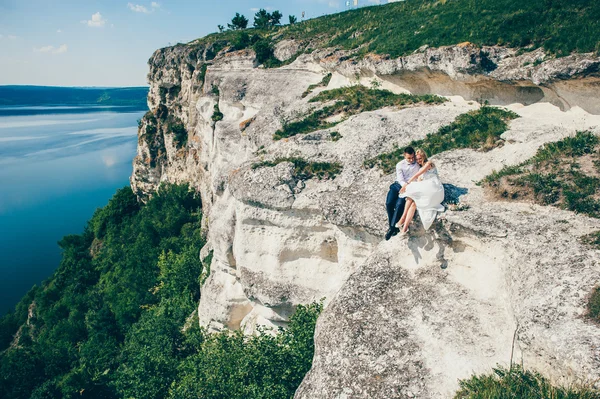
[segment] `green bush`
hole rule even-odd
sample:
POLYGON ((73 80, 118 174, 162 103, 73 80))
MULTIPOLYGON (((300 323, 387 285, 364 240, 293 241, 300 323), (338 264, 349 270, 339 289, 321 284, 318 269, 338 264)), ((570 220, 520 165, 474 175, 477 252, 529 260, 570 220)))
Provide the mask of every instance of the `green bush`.
POLYGON ((591 388, 583 387, 556 387, 550 384, 548 380, 540 374, 536 372, 528 370, 524 370, 519 366, 513 366, 510 370, 499 366, 493 369, 493 373, 482 375, 475 375, 468 379, 459 381, 460 389, 455 395, 454 399, 506 399, 510 398, 529 399, 539 399, 543 398, 562 399, 596 399, 600 398, 600 392, 591 388))
MULTIPOLYGON (((501 135, 508 127, 507 122, 518 117, 515 113, 494 107, 484 106, 478 110, 460 115, 449 125, 441 127, 437 132, 428 134, 425 139, 412 141, 409 145, 415 148, 421 148, 430 156, 453 149, 468 148, 489 150, 497 145, 501 135)), ((369 168, 379 167, 386 173, 392 173, 395 169, 396 164, 403 159, 403 149, 399 148, 389 153, 381 154, 374 158, 365 161, 364 166, 369 168)))

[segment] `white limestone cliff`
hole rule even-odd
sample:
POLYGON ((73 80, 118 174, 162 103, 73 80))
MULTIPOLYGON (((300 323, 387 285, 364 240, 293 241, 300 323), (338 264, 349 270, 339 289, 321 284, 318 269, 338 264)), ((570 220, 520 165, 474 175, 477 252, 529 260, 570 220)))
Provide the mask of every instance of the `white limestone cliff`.
MULTIPOLYGON (((167 117, 157 121, 158 134, 147 133, 148 120, 143 120, 131 183, 140 198, 150 195, 162 181, 189 183, 201 192, 207 243, 200 256, 213 252, 210 275, 202 287, 198 313, 201 324, 213 328, 243 329, 250 334, 259 325, 285 325, 295 305, 325 298, 326 308, 317 325, 315 361, 297 394, 297 398, 448 397, 457 389, 459 379, 509 361, 511 356, 560 382, 593 381, 600 377, 600 329, 584 318, 586 297, 598 281, 600 254, 578 243, 579 236, 600 229, 600 221, 560 210, 523 203, 499 202, 486 196, 476 182, 494 170, 518 163, 534 154, 539 146, 587 129, 600 134, 600 120, 597 96, 599 59, 590 54, 533 64, 546 56, 540 51, 518 55, 514 50, 465 44, 437 49, 425 49, 400 59, 371 56, 359 61, 347 60, 343 51, 321 50, 299 57, 289 65, 274 70, 258 66, 252 51, 222 52, 210 61, 203 46, 179 46, 158 50, 150 60, 150 110, 180 120, 188 130, 187 144, 178 145, 169 131, 167 117), (469 150, 450 151, 435 157, 443 181, 470 209, 459 212, 447 211, 429 232, 413 231, 408 238, 383 241, 387 218, 383 203, 393 176, 362 167, 364 160, 421 138, 480 105, 475 99, 506 106, 520 115, 503 135, 506 145, 485 153, 469 150), (327 72, 334 73, 328 88, 375 81, 394 92, 435 93, 448 96, 450 101, 440 105, 419 105, 400 109, 388 108, 356 115, 330 129, 276 141, 271 136, 284 123, 300 116, 314 106, 301 96, 309 85, 319 83, 327 72), (254 162, 292 156, 343 164, 343 172, 333 180, 299 179, 290 163, 253 169, 254 162), (215 105, 224 117, 214 122, 215 105), (342 137, 333 141, 333 130, 342 137)), ((275 51, 279 57, 288 58, 298 50, 298 43, 284 42, 275 51)))

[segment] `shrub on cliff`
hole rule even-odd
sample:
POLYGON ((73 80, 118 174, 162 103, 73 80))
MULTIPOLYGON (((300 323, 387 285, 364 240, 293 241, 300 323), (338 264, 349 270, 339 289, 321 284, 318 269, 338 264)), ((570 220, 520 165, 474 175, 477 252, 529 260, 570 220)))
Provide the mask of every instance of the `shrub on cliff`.
POLYGON ((506 167, 499 171, 495 171, 482 181, 483 185, 500 197, 513 200, 518 199, 531 200, 544 205, 552 205, 600 219, 600 202, 597 198, 597 192, 600 185, 600 138, 591 132, 585 131, 559 141, 546 144, 539 148, 535 156, 518 165, 506 167))
POLYGON ((460 390, 455 394, 454 399, 501 399, 508 398, 531 399, 549 398, 560 399, 596 399, 600 398, 600 392, 587 387, 557 387, 552 385, 547 379, 537 372, 522 369, 520 366, 513 366, 510 370, 499 366, 493 370, 493 373, 482 375, 475 375, 469 379, 460 381, 460 390))

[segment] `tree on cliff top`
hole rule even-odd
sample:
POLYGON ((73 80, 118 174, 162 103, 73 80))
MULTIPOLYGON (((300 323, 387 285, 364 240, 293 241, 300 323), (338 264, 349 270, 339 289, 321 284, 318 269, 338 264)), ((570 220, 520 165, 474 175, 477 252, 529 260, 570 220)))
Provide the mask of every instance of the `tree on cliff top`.
POLYGON ((281 19, 283 16, 277 9, 272 13, 268 13, 265 9, 261 9, 254 15, 254 27, 257 29, 268 29, 275 26, 280 24, 281 19))
POLYGON ((249 21, 248 20, 244 15, 240 15, 239 13, 236 13, 235 17, 232 18, 231 23, 232 24, 227 24, 228 28, 232 30, 237 30, 246 29, 249 21))

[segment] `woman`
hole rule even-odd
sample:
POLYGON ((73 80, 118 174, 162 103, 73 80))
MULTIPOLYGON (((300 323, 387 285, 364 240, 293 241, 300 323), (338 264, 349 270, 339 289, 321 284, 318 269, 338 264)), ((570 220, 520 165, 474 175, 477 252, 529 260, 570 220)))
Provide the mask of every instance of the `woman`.
POLYGON ((421 166, 420 170, 408 181, 399 194, 400 197, 406 197, 406 203, 404 212, 399 222, 403 226, 402 230, 402 234, 406 234, 409 226, 414 216, 416 210, 418 210, 420 218, 426 231, 427 231, 435 219, 438 211, 444 211, 444 207, 440 204, 444 199, 444 189, 438 176, 437 169, 433 163, 429 161, 425 152, 421 149, 416 149, 416 161, 421 166))

